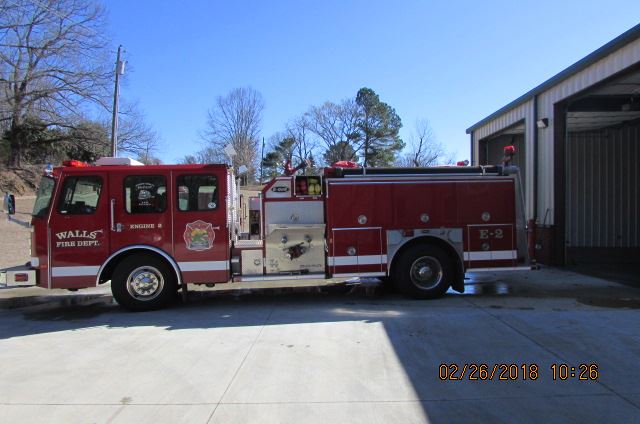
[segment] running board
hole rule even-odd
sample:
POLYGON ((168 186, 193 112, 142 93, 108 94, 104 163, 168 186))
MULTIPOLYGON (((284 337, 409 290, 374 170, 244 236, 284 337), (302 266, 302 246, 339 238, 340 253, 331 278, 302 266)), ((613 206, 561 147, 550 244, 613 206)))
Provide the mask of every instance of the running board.
POLYGON ((319 274, 288 274, 280 275, 260 276, 262 275, 254 276, 238 276, 234 277, 234 282, 257 282, 268 281, 291 280, 307 280, 318 279, 325 280, 326 278, 325 273, 319 274))
POLYGON ((527 271, 540 269, 538 265, 532 265, 530 266, 504 267, 477 268, 470 268, 465 271, 465 273, 482 272, 488 272, 511 271, 527 271))

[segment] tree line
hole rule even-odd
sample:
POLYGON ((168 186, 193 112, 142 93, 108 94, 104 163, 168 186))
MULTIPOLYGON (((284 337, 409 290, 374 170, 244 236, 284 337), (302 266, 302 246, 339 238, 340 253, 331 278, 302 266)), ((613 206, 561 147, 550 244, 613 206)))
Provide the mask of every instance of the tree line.
POLYGON ((453 162, 452 158, 447 156, 444 147, 436 140, 433 130, 426 119, 418 120, 407 144, 398 136, 403 122, 393 107, 382 101, 374 90, 366 87, 359 89, 354 98, 348 98, 336 103, 328 101, 319 106, 311 106, 309 110, 291 119, 282 130, 270 136, 263 157, 260 136, 261 121, 265 103, 260 93, 252 87, 235 88, 223 96, 218 96, 213 107, 209 110, 206 129, 202 135, 205 145, 202 149, 183 158, 183 163, 217 163, 230 161, 223 148, 230 144, 237 153, 230 160, 236 171, 243 165, 247 168, 247 180, 259 180, 280 175, 287 161, 295 165, 306 160, 312 165, 304 171, 309 174, 317 173, 319 167, 329 165, 338 161, 351 161, 368 167, 420 167, 453 162))
MULTIPOLYGON (((0 152, 9 166, 20 166, 22 162, 31 163, 56 162, 69 158, 91 161, 100 156, 108 156, 110 151, 110 117, 114 70, 111 42, 106 35, 106 17, 104 8, 98 3, 88 0, 0 0, 0 152)), ((156 156, 159 148, 159 136, 145 120, 144 115, 134 102, 121 106, 118 150, 148 163, 157 162, 156 156)))

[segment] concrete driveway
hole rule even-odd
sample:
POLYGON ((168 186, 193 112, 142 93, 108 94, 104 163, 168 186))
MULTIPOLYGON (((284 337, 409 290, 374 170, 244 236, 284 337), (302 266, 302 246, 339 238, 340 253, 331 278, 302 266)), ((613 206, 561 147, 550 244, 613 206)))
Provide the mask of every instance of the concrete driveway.
MULTIPOLYGON (((555 269, 545 269, 538 272, 478 275, 467 282, 468 295, 450 294, 436 301, 411 301, 396 295, 371 294, 361 290, 346 294, 308 292, 276 294, 267 292, 239 295, 195 293, 188 304, 152 313, 126 313, 113 303, 105 288, 85 294, 24 289, 0 290, 0 422, 15 423, 310 423, 531 422, 637 422, 640 415, 640 390, 638 364, 640 360, 639 289, 555 269), (597 379, 583 381, 569 375, 565 381, 554 380, 550 366, 563 363, 570 367, 597 363, 597 379), (475 373, 479 380, 470 380, 471 366, 461 380, 440 380, 441 364, 458 365, 458 378, 465 364, 487 364, 489 371, 498 366, 493 378, 475 373), (517 364, 515 379, 499 380, 501 365, 517 364), (530 373, 533 364, 539 367, 536 380, 530 373)), ((445 365, 445 377, 454 368, 445 365)))

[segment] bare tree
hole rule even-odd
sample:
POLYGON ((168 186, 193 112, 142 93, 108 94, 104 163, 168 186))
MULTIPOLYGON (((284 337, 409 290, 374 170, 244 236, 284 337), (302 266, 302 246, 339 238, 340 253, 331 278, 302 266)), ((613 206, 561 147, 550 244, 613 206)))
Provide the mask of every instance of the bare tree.
POLYGON ((207 143, 214 162, 226 162, 227 158, 223 150, 225 145, 229 144, 236 150, 236 155, 233 159, 232 164, 236 172, 242 164, 248 168, 247 174, 253 178, 255 174, 258 157, 259 135, 264 102, 260 93, 254 89, 248 87, 232 89, 226 96, 218 96, 214 107, 208 112, 207 127, 204 133, 204 138, 207 143))
MULTIPOLYGON (((214 147, 209 146, 202 149, 192 154, 185 155, 179 162, 185 164, 205 164, 220 163, 221 154, 219 150, 214 147)), ((224 163, 227 159, 222 160, 224 163)))
POLYGON ((293 151, 291 157, 291 161, 301 162, 307 159, 314 161, 317 148, 317 143, 312 138, 313 133, 309 116, 304 114, 295 118, 288 123, 286 127, 286 137, 290 138, 294 140, 293 151))
POLYGON ((111 78, 111 62, 107 57, 109 42, 103 35, 105 22, 103 8, 98 4, 90 0, 0 0, 0 102, 0 120, 8 129, 6 133, 10 146, 9 165, 19 165, 21 151, 26 141, 20 138, 21 127, 27 118, 31 116, 40 119, 49 127, 71 127, 80 120, 84 105, 88 103, 100 104, 107 108, 111 78))
MULTIPOLYGON (((125 105, 121 113, 121 115, 118 132, 118 151, 132 155, 145 164, 155 164, 159 162, 158 155, 162 146, 158 134, 145 119, 145 115, 140 109, 137 103, 125 105)), ((110 122, 105 121, 103 125, 111 132, 110 122)))
POLYGON ((326 163, 330 163, 340 160, 356 160, 360 147, 354 144, 358 137, 358 109, 354 100, 346 99, 339 104, 328 102, 319 107, 312 107, 306 114, 310 131, 319 137, 325 148, 324 158, 326 163))
POLYGON ((441 143, 437 142, 434 132, 427 119, 420 119, 415 123, 414 131, 409 140, 408 150, 400 159, 398 165, 405 167, 426 167, 448 162, 451 160, 445 157, 446 152, 441 143))

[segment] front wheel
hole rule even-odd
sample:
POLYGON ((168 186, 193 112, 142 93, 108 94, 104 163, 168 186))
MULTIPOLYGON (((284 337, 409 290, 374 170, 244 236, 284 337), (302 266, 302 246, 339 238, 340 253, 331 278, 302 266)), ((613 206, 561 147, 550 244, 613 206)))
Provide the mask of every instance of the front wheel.
POLYGON ((145 311, 163 308, 173 299, 177 289, 176 279, 174 273, 165 262, 158 258, 147 254, 137 254, 125 258, 115 269, 112 277, 111 286, 113 297, 124 308, 134 311, 145 311))
POLYGON ((419 299, 430 299, 442 296, 450 286, 453 275, 452 261, 445 251, 436 246, 423 244, 409 247, 398 260, 393 269, 393 281, 397 288, 406 296, 419 299))

